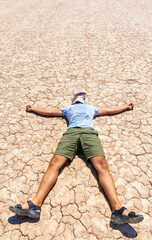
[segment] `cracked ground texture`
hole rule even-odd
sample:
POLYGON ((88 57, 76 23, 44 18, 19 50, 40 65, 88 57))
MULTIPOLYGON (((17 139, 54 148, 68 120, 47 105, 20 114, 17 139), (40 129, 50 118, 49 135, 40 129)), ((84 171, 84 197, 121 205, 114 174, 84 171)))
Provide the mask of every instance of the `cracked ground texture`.
POLYGON ((0 0, 0 109, 0 120, 1 124, 0 139, 0 229, 0 240, 7 240, 74 240, 101 240, 135 238, 141 240, 151 239, 152 229, 152 191, 151 187, 152 173, 152 134, 151 130, 152 118, 151 114, 152 106, 151 98, 152 94, 150 44, 152 30, 150 23, 152 22, 150 12, 152 5, 151 0, 63 0, 22 0, 0 0), (117 190, 121 203, 129 209, 144 213, 144 221, 135 225, 126 224, 121 226, 112 225, 109 218, 111 214, 109 206, 99 186, 96 173, 91 164, 85 162, 83 155, 76 156, 72 163, 66 163, 61 170, 57 183, 47 197, 42 208, 41 219, 37 222, 28 218, 21 218, 13 215, 7 208, 11 205, 25 202, 33 197, 44 173, 62 135, 66 130, 66 121, 61 118, 44 117, 26 112, 24 107, 29 104, 42 108, 60 108, 71 104, 70 98, 75 90, 86 88, 88 93, 89 105, 111 107, 131 102, 135 104, 134 110, 111 116, 103 116, 94 120, 94 127, 98 131, 117 190))

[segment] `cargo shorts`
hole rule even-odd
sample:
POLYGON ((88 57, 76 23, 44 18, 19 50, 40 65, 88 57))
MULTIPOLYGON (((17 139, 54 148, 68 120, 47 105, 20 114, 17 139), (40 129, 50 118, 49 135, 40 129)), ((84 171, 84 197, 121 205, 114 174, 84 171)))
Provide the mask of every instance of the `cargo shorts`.
POLYGON ((63 135, 63 136, 60 141, 55 152, 55 154, 61 155, 66 157, 71 160, 75 157, 75 155, 80 148, 81 147, 82 152, 87 160, 93 157, 98 156, 105 156, 100 140, 98 137, 98 132, 96 131, 92 128, 69 128, 63 135))

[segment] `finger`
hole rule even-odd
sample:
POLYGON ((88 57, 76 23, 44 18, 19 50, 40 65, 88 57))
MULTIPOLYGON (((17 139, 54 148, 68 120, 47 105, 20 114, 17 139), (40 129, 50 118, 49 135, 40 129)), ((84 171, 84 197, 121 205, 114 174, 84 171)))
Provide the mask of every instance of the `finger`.
POLYGON ((28 105, 27 107, 26 105, 26 110, 29 111, 30 111, 31 107, 28 105))
POLYGON ((31 105, 27 105, 26 108, 27 109, 29 110, 31 107, 31 105))
POLYGON ((132 102, 131 107, 132 110, 134 108, 134 104, 132 102))
POLYGON ((131 103, 132 108, 135 106, 133 105, 135 104, 131 103))

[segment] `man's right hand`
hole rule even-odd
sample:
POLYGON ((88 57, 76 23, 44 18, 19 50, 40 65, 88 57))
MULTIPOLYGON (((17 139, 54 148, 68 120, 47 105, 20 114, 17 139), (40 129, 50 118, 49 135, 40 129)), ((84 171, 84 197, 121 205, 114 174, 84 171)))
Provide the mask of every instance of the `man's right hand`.
POLYGON ((34 111, 33 110, 31 105, 27 105, 26 107, 26 111, 30 112, 34 111))

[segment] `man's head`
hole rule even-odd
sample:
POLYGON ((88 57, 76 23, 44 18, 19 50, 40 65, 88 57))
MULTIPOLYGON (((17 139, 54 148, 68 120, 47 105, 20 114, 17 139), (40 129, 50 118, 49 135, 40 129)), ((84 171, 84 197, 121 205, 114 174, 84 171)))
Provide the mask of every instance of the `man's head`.
POLYGON ((75 104, 77 102, 86 103, 87 101, 86 94, 87 94, 86 90, 82 89, 83 90, 78 90, 74 95, 72 99, 71 98, 72 104, 75 104))

